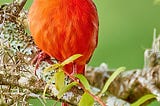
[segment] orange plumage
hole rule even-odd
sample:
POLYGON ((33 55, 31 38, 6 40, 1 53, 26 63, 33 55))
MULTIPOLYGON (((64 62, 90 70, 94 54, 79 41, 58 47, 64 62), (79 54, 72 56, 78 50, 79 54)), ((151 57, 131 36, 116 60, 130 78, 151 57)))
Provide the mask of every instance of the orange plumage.
POLYGON ((34 0, 34 1, 30 9, 28 17, 29 21, 29 27, 32 35, 37 46, 46 53, 50 56, 55 58, 59 61, 61 62, 68 58, 69 57, 75 54, 80 54, 84 55, 72 63, 65 66, 64 69, 67 72, 71 74, 75 68, 77 73, 84 74, 84 69, 85 65, 89 60, 93 53, 97 45, 98 39, 98 17, 95 5, 93 4, 92 0, 34 0))
POLYGON ((75 54, 82 54, 83 56, 81 57, 72 64, 65 66, 65 70, 69 73, 73 73, 73 64, 77 72, 83 74, 85 65, 89 60, 91 56, 97 45, 98 33, 98 18, 96 8, 92 1, 93 0, 34 0, 34 1, 30 9, 28 17, 30 30, 35 42, 38 47, 50 56, 55 58, 59 61, 61 62, 68 58, 69 57, 75 54))

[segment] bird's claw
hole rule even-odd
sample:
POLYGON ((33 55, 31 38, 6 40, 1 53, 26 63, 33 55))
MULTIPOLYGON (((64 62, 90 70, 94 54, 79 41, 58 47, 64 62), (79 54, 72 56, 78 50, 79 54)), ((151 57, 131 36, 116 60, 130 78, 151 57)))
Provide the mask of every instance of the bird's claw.
POLYGON ((42 51, 41 51, 33 58, 32 63, 33 64, 35 64, 35 71, 34 72, 36 76, 37 76, 36 72, 40 65, 42 61, 45 61, 49 63, 49 64, 53 64, 53 63, 50 56, 44 52, 42 51))

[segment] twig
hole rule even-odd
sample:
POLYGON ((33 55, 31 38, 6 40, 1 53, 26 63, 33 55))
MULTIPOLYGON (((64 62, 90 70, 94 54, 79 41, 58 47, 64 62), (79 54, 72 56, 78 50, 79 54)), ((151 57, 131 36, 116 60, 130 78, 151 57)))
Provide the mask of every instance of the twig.
POLYGON ((21 0, 21 2, 19 4, 19 10, 21 11, 26 3, 28 1, 26 0, 21 0))
MULTIPOLYGON (((123 102, 122 106, 123 104, 127 104, 128 105, 133 102, 137 100, 144 95, 149 93, 156 94, 157 94, 157 100, 159 100, 160 94, 160 60, 160 50, 159 52, 160 44, 160 37, 153 40, 153 48, 145 52, 146 53, 145 58, 146 63, 144 69, 136 69, 129 71, 124 72, 121 74, 113 81, 108 90, 110 94, 109 96, 105 95, 101 98, 98 97, 86 90, 82 84, 75 78, 67 73, 66 74, 74 81, 78 82, 79 86, 86 92, 88 93, 97 101, 103 106, 108 103, 113 104, 120 104, 117 102, 123 102)), ((5 92, 5 87, 10 87, 8 91, 8 92, 12 92, 11 89, 14 88, 20 89, 19 91, 29 90, 32 93, 39 95, 43 93, 46 82, 42 80, 36 78, 33 73, 34 67, 29 64, 30 60, 31 59, 32 59, 35 52, 34 50, 30 52, 32 53, 24 56, 22 56, 26 58, 20 58, 20 56, 16 54, 25 54, 23 49, 21 53, 21 51, 15 51, 15 55, 14 53, 10 56, 4 53, 7 50, 3 49, 3 54, 0 55, 0 58, 13 59, 12 62, 10 59, 9 64, 11 64, 7 66, 8 62, 2 62, 1 66, 0 75, 0 85, 1 87, 0 92, 5 92), (10 70, 14 68, 13 67, 18 61, 23 64, 20 65, 20 67, 18 63, 16 67, 13 71, 10 70), (26 73, 26 69, 30 71, 31 72, 26 73), (23 62, 24 64, 23 60, 27 63, 24 66, 23 62), (8 56, 7 58, 5 57, 8 56), (21 71, 18 70, 23 70, 21 71)), ((110 70, 108 69, 106 64, 103 63, 103 64, 97 67, 88 67, 86 71, 86 77, 89 81, 91 86, 100 90, 103 86, 114 70, 110 70)), ((79 101, 78 100, 77 98, 81 97, 82 93, 78 93, 81 91, 78 89, 74 89, 76 90, 76 94, 71 90, 68 92, 72 92, 75 101, 62 98, 60 101, 66 102, 70 104, 77 105, 79 101)), ((47 90, 46 94, 48 99, 52 99, 57 100, 55 87, 51 84, 47 90)), ((11 11, 5 11, 8 18, 7 20, 6 17, 3 23, 7 24, 8 26, 11 24, 10 23, 14 21, 9 19, 12 19, 14 14, 10 15, 7 14, 11 11), (6 22, 6 20, 9 21, 9 25, 6 22)), ((33 42, 33 40, 27 40, 29 39, 28 34, 24 34, 25 38, 22 41, 22 43, 33 42)), ((20 4, 18 5, 20 9, 19 8, 19 12, 21 11, 25 4, 27 0, 22 0, 20 4)), ((35 47, 36 46, 31 43, 25 50, 27 49, 31 49, 31 47, 35 47)), ((24 35, 20 34, 16 33, 16 34, 12 34, 11 38, 12 37, 17 38, 17 36, 15 35, 24 35)), ((17 31, 16 32, 21 29, 24 31, 23 27, 19 27, 19 29, 14 28, 12 29, 17 31)), ((11 47, 11 46, 7 46, 8 51, 9 51, 14 48, 11 47)), ((4 19, 4 12, 1 12, 2 19, 4 19)), ((10 6, 14 6, 15 5, 11 5, 7 8, 12 9, 10 6)), ((9 43, 8 38, 4 40, 9 43)), ((2 25, 3 29, 2 30, 6 29, 5 28, 3 24, 2 25)), ((14 16, 18 17, 20 16, 16 15, 14 16)), ((14 39, 15 41, 20 39, 14 39)), ((43 66, 39 68, 45 68, 43 66)), ((7 29, 10 27, 5 27, 7 29)), ((20 24, 18 23, 13 23, 16 24, 20 24)), ((2 47, 3 48, 4 44, 2 47)), ((116 105, 119 106, 121 105, 116 105)))
POLYGON ((106 106, 106 104, 97 96, 93 94, 89 91, 85 89, 85 87, 81 84, 83 83, 79 82, 76 78, 73 77, 75 76, 73 76, 67 72, 65 70, 65 74, 71 78, 74 82, 77 82, 80 87, 86 92, 94 98, 97 102, 101 104, 101 106, 106 106))

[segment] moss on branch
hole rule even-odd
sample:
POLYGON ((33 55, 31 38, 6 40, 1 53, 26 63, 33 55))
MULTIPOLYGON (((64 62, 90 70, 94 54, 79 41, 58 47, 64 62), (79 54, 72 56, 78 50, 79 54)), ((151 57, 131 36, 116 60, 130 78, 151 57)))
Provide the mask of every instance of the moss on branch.
MULTIPOLYGON (((9 105, 18 104, 25 105, 29 105, 28 100, 30 98, 35 98, 42 99, 42 94, 44 90, 46 83, 47 76, 42 76, 41 72, 45 67, 51 65, 46 62, 42 62, 38 70, 39 74, 39 78, 34 75, 35 66, 31 64, 31 62, 36 54, 40 51, 39 50, 34 43, 32 38, 26 30, 27 18, 26 12, 22 8, 27 0, 23 0, 20 4, 14 3, 3 5, 0 8, 0 19, 1 17, 0 26, 0 82, 1 102, 0 103, 9 105), (17 8, 17 5, 19 9, 16 15, 12 8, 17 8)), ((137 69, 126 71, 120 74, 112 83, 109 87, 108 92, 102 96, 103 102, 104 100, 107 105, 112 106, 113 103, 117 106, 129 105, 137 100, 146 94, 153 94, 157 96, 157 100, 160 100, 160 55, 159 57, 160 52, 159 47, 160 49, 160 37, 154 37, 153 45, 151 49, 147 49, 144 54, 145 56, 145 67, 142 69, 137 69)), ((111 75, 115 71, 112 69, 108 69, 107 64, 103 63, 97 67, 88 66, 85 75, 89 82, 92 87, 92 92, 99 93, 102 88, 107 80, 111 75)), ((64 95, 62 99, 58 100, 56 96, 58 91, 56 89, 54 84, 50 84, 47 90, 46 95, 47 99, 54 99, 54 100, 66 102, 72 105, 77 105, 83 93, 81 89, 74 87, 64 95)), ((146 103, 147 104, 154 100, 151 100, 146 103)))

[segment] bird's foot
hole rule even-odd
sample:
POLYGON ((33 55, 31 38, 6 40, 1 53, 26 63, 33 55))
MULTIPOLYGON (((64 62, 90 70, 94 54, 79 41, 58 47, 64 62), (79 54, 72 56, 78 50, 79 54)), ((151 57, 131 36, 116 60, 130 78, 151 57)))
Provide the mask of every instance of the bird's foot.
POLYGON ((45 61, 49 63, 49 64, 53 64, 53 63, 50 56, 44 52, 42 51, 40 51, 34 58, 32 61, 32 64, 35 64, 35 71, 34 71, 36 76, 37 76, 36 72, 40 65, 42 61, 45 61))

